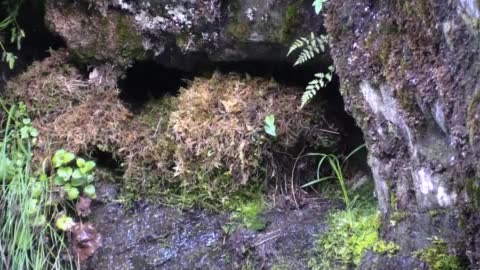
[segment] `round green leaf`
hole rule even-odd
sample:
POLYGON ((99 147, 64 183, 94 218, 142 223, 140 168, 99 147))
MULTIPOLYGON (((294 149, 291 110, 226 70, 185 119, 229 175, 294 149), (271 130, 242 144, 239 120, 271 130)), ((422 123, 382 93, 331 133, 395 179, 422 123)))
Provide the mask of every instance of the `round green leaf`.
POLYGON ((83 193, 87 196, 93 199, 97 198, 96 197, 96 191, 95 186, 90 184, 91 185, 87 185, 83 190, 83 193))
POLYGON ((94 175, 93 174, 89 174, 87 177, 87 183, 89 183, 89 184, 93 182, 94 180, 94 175))
POLYGON ((72 179, 76 179, 85 178, 85 174, 84 174, 79 170, 81 169, 75 169, 72 174, 72 179))
POLYGON ((24 125, 29 125, 31 123, 31 119, 27 118, 24 118, 22 122, 23 122, 24 125))
POLYGON ((25 139, 29 137, 29 133, 30 129, 28 126, 25 126, 20 129, 21 137, 23 139, 25 139))
POLYGON ((75 155, 72 153, 68 152, 66 153, 65 154, 63 160, 63 164, 67 164, 74 160, 75 159, 75 155))
POLYGON ((79 191, 76 187, 72 187, 66 190, 66 191, 69 199, 72 200, 76 200, 79 196, 80 192, 79 191))
POLYGON ((53 159, 52 157, 52 162, 54 167, 57 168, 63 165, 63 158, 66 152, 64 149, 62 149, 55 152, 53 159))
POLYGON ((96 165, 95 162, 91 161, 89 161, 85 163, 83 167, 80 168, 81 171, 86 174, 87 173, 94 169, 96 165))
POLYGON ((54 179, 54 185, 61 186, 65 184, 66 183, 65 179, 59 176, 56 176, 54 179))
POLYGON ((57 228, 61 230, 66 231, 73 227, 75 224, 72 218, 67 216, 66 214, 63 214, 56 220, 55 224, 57 228))
POLYGON ((30 136, 33 137, 37 137, 39 134, 38 130, 35 128, 30 128, 30 136))
POLYGON ((85 166, 86 161, 82 158, 77 158, 76 162, 77 166, 77 167, 81 168, 85 166))
POLYGON ((57 171, 57 175, 65 179, 65 181, 67 181, 71 178, 73 171, 74 170, 70 167, 60 167, 57 171))
POLYGON ((71 183, 71 184, 73 187, 77 187, 84 186, 86 183, 87 185, 87 179, 84 177, 80 177, 82 178, 72 178, 71 183))

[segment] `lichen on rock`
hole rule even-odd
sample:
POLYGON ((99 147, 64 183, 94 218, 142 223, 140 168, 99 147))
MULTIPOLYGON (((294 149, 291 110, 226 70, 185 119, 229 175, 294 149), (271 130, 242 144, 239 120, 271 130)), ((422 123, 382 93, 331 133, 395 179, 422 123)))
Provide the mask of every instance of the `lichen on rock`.
POLYGON ((81 62, 88 64, 102 62, 113 62, 124 66, 143 57, 156 60, 166 66, 190 71, 197 65, 215 62, 245 61, 250 60, 283 62, 288 47, 293 39, 312 31, 317 32, 323 31, 321 22, 308 5, 298 0, 266 1, 238 0, 226 2, 217 0, 205 1, 179 1, 167 0, 158 2, 150 0, 138 1, 108 0, 84 0, 73 2, 65 0, 47 1, 46 20, 51 30, 63 38, 71 51, 75 52, 81 62))
POLYGON ((69 50, 73 53, 79 62, 84 63, 100 63, 109 62, 118 64, 123 66, 127 65, 133 61, 142 59, 144 56, 144 50, 141 36, 136 28, 134 21, 131 17, 116 10, 110 10, 104 15, 94 9, 89 9, 87 5, 80 2, 75 4, 58 1, 47 1, 46 21, 51 31, 60 35, 65 41, 69 50))
POLYGON ((351 111, 365 134, 381 210, 386 214, 398 211, 405 211, 416 218, 408 218, 398 226, 390 227, 387 220, 382 227, 384 237, 398 241, 405 252, 424 248, 427 239, 435 235, 444 238, 448 246, 455 246, 462 251, 461 257, 469 257, 473 269, 478 267, 480 242, 473 239, 467 228, 459 228, 451 218, 458 214, 460 219, 475 220, 477 215, 461 214, 462 212, 471 213, 476 192, 470 188, 479 174, 478 162, 480 155, 476 145, 478 138, 476 122, 480 67, 477 63, 479 58, 480 45, 478 33, 464 14, 474 14, 477 7, 476 1, 455 1, 441 4, 430 0, 373 3, 369 1, 329 1, 326 10, 326 28, 332 39, 332 54, 341 82, 341 91, 344 96, 347 110, 351 111), (447 213, 434 219, 423 213, 438 209, 445 209, 447 213), (417 232, 414 236, 409 231, 417 232))

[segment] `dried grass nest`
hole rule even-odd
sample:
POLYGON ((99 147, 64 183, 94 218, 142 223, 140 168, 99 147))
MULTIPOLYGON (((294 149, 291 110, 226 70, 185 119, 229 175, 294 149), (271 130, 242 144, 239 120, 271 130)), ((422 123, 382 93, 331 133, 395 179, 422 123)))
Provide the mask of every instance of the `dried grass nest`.
POLYGON ((339 132, 338 128, 325 120, 322 106, 310 106, 306 109, 298 109, 298 100, 302 90, 295 88, 282 86, 270 80, 245 77, 233 74, 227 75, 216 74, 211 78, 195 78, 186 89, 181 89, 178 97, 166 96, 148 103, 135 115, 119 97, 119 91, 112 81, 119 74, 110 66, 101 67, 94 78, 84 79, 79 70, 68 64, 69 54, 63 50, 53 52, 50 57, 35 63, 25 73, 7 84, 5 96, 8 102, 25 101, 33 119, 33 125, 39 129, 40 133, 38 146, 34 152, 37 160, 48 158, 55 150, 63 148, 85 156, 99 150, 109 153, 123 165, 124 177, 131 185, 148 187, 153 182, 194 183, 198 177, 209 177, 211 185, 215 185, 215 176, 228 172, 236 184, 240 185, 270 177, 291 172, 293 161, 303 148, 332 148, 339 142, 339 136, 325 131, 339 132), (273 113, 278 133, 276 139, 264 133, 264 118, 273 113))

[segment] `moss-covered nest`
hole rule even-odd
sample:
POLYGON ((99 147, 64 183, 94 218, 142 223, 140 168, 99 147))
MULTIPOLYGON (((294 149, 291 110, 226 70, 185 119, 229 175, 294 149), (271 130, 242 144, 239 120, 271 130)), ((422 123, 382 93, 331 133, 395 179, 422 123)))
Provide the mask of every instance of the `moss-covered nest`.
MULTIPOLYGON (((5 97, 11 102, 24 101, 30 110, 34 126, 40 130, 39 142, 35 154, 37 159, 46 159, 57 149, 64 148, 80 155, 91 155, 98 151, 111 153, 121 166, 125 190, 136 197, 158 199, 168 190, 200 185, 210 193, 221 187, 224 192, 234 192, 242 187, 272 179, 283 181, 289 179, 297 156, 306 149, 332 148, 339 140, 338 129, 325 120, 321 104, 313 104, 307 109, 300 110, 298 106, 301 89, 281 86, 274 82, 265 79, 216 74, 211 79, 197 78, 185 89, 181 89, 178 97, 166 96, 160 99, 152 100, 142 107, 139 113, 132 113, 120 98, 118 89, 108 80, 86 80, 76 68, 68 65, 69 57, 66 52, 60 50, 41 62, 34 63, 29 70, 8 84, 5 97), (268 136, 264 130, 264 120, 267 115, 275 115, 276 137, 268 136)), ((119 75, 112 71, 101 73, 110 77, 119 75)))
POLYGON ((324 120, 322 107, 312 106, 306 110, 299 109, 299 97, 302 91, 296 88, 280 86, 276 82, 258 78, 243 78, 235 74, 229 75, 216 74, 210 79, 196 78, 187 89, 182 89, 178 99, 178 108, 171 114, 170 123, 177 147, 175 152, 176 170, 177 175, 196 173, 201 171, 210 175, 218 170, 231 172, 235 180, 242 184, 272 176, 279 176, 279 171, 290 174, 294 158, 285 163, 283 159, 278 159, 279 153, 295 158, 303 147, 308 147, 317 149, 321 147, 331 147, 338 141, 338 137, 324 130, 337 130, 324 120), (265 117, 274 114, 277 137, 271 137, 264 132, 265 117))

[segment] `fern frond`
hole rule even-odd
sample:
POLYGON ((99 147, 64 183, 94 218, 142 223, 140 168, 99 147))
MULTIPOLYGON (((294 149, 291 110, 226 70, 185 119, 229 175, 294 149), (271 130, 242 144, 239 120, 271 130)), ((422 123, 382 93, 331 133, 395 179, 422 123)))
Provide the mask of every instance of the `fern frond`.
POLYGON ((301 98, 301 108, 302 108, 307 104, 310 102, 320 89, 325 87, 332 80, 333 76, 334 68, 333 66, 329 66, 328 69, 328 73, 318 73, 313 76, 316 78, 309 82, 301 98))
POLYGON ((326 36, 322 35, 318 37, 312 32, 308 38, 302 37, 293 42, 291 46, 287 55, 288 56, 295 51, 302 49, 294 64, 294 66, 302 64, 312 59, 317 55, 325 51, 325 45, 328 41, 326 36))
POLYGON ((323 8, 324 1, 325 2, 328 0, 314 0, 313 4, 312 5, 314 8, 317 15, 320 13, 323 8))

